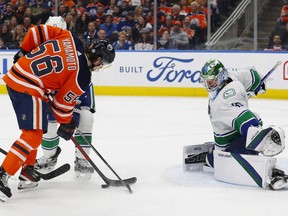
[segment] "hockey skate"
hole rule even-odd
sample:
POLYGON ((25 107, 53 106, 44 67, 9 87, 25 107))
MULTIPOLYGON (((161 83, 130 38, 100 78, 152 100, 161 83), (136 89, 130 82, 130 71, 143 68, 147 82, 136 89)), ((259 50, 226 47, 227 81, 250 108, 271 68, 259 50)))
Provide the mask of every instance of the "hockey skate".
POLYGON ((49 170, 53 170, 55 168, 57 161, 57 159, 60 153, 61 153, 61 149, 58 145, 55 155, 49 158, 48 158, 44 156, 40 157, 42 158, 37 159, 35 165, 34 164, 35 169, 39 171, 46 170, 46 171, 49 170))
POLYGON ((9 199, 12 195, 10 188, 8 186, 8 180, 9 176, 3 168, 4 167, 0 167, 0 192, 3 192, 1 193, 0 194, 0 201, 5 202, 8 196, 9 199))
POLYGON ((33 188, 37 186, 38 186, 38 182, 39 182, 41 178, 39 174, 34 171, 34 166, 30 165, 24 165, 22 168, 19 178, 20 182, 19 181, 18 188, 19 190, 24 189, 28 189, 33 188))
POLYGON ((273 168, 272 173, 272 179, 270 185, 269 183, 269 188, 273 190, 279 190, 287 186, 288 186, 288 175, 285 174, 285 172, 279 169, 275 168, 273 168))
POLYGON ((74 162, 74 170, 75 172, 74 179, 78 181, 86 181, 91 179, 92 175, 94 172, 94 170, 87 161, 86 159, 76 157, 75 161, 74 162))

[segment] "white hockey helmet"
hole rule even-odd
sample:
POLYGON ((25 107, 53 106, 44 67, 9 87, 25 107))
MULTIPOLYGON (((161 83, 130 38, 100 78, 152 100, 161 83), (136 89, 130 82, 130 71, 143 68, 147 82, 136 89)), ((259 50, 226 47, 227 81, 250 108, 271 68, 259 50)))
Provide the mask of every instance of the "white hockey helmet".
POLYGON ((45 25, 55 26, 60 28, 64 30, 67 30, 67 25, 64 19, 60 16, 50 16, 46 22, 45 25))

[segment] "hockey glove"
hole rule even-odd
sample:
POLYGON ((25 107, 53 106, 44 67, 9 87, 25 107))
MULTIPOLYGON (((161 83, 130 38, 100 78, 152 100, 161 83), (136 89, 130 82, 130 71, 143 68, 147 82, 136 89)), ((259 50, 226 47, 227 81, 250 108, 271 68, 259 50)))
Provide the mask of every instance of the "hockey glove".
POLYGON ((25 50, 21 49, 14 55, 13 60, 13 64, 15 64, 19 59, 27 54, 27 52, 25 50))
POLYGON ((60 125, 57 131, 58 136, 59 136, 66 140, 70 140, 74 133, 76 127, 73 118, 69 124, 62 124, 64 123, 60 124, 60 125))
POLYGON ((266 86, 265 82, 264 82, 260 84, 255 91, 255 95, 260 94, 264 94, 266 91, 266 86))

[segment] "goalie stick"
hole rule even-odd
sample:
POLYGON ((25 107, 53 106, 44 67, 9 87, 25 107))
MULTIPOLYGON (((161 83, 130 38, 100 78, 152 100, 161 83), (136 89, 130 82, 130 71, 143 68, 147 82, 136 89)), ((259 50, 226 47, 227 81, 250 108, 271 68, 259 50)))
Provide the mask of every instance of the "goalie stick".
MULTIPOLYGON (((76 141, 76 140, 72 135, 71 139, 72 141, 75 145, 78 148, 85 158, 99 175, 106 184, 102 185, 102 188, 108 188, 109 186, 113 186, 117 187, 124 186, 128 189, 131 194, 132 192, 132 188, 131 190, 130 184, 132 184, 136 183, 137 179, 136 177, 132 177, 127 179, 123 179, 123 181, 117 174, 104 159, 99 153, 97 155, 102 159, 103 159, 105 164, 114 171, 114 173, 118 178, 120 180, 114 180, 107 177, 101 171, 95 164, 83 149, 80 144, 76 141)), ((85 138, 79 130, 77 130, 83 138, 89 145, 90 146, 98 152, 85 138)))
MULTIPOLYGON (((70 170, 70 164, 66 163, 67 164, 64 164, 56 169, 55 169, 52 171, 48 173, 46 173, 44 174, 36 170, 34 170, 39 176, 40 174, 41 179, 45 180, 49 180, 59 176, 65 173, 70 170)), ((0 152, 4 154, 5 155, 7 155, 7 152, 1 148, 0 147, 0 152)))
MULTIPOLYGON (((277 61, 275 65, 271 68, 261 80, 260 85, 261 86, 268 78, 277 68, 278 66, 282 64, 282 61, 277 61)), ((248 97, 249 98, 253 95, 251 94, 249 94, 248 97)))

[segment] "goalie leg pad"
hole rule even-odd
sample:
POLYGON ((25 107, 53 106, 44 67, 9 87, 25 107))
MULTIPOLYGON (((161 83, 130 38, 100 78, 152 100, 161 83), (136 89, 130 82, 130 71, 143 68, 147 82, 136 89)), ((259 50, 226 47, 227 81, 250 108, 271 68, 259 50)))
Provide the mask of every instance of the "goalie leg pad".
POLYGON ((263 129, 259 127, 250 127, 247 134, 246 145, 247 149, 251 149, 261 153, 262 154, 266 156, 274 156, 280 154, 285 148, 285 135, 283 129, 275 126, 270 126, 270 127, 263 129))
POLYGON ((276 158, 254 155, 247 155, 225 152, 217 150, 214 150, 214 176, 217 180, 229 183, 248 186, 257 186, 262 187, 266 189, 268 188, 272 178, 272 171, 276 164, 276 158))

